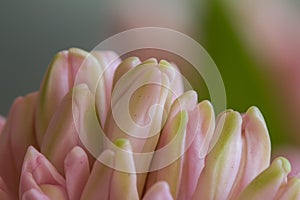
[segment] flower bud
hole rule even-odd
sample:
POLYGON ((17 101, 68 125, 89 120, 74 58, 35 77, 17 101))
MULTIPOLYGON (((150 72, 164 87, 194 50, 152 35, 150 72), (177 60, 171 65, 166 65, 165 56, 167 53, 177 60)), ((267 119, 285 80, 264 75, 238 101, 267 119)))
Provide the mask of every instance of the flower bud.
POLYGON ((188 115, 186 111, 179 111, 179 113, 174 116, 164 128, 157 147, 158 151, 156 151, 153 158, 152 165, 157 166, 161 166, 162 168, 156 171, 150 172, 147 183, 147 188, 149 188, 155 183, 159 181, 166 181, 170 187, 170 191, 174 199, 176 199, 178 194, 179 188, 182 172, 183 160, 182 156, 184 152, 186 132, 186 128, 188 120, 188 115), (163 148, 167 149, 164 156, 159 153, 159 149, 163 149, 163 148), (168 163, 167 157, 175 159, 168 163), (167 146, 171 144, 171 149, 167 146))
MULTIPOLYGON (((136 168, 138 173, 147 172, 152 158, 152 153, 155 149, 163 126, 171 105, 175 98, 179 95, 170 83, 175 82, 176 69, 164 60, 159 63, 158 64, 156 59, 148 59, 139 65, 131 68, 131 70, 127 71, 117 82, 114 88, 112 96, 111 109, 108 116, 105 127, 105 133, 110 140, 113 141, 119 138, 129 139, 134 153, 149 153, 145 159, 135 159, 136 168)), ((138 174, 138 187, 139 193, 141 196, 144 185, 146 174, 138 174)), ((124 66, 127 63, 122 63, 120 67, 124 66)))
POLYGON ((48 160, 40 153, 31 146, 30 146, 25 156, 24 161, 22 168, 22 172, 20 181, 19 196, 20 199, 23 199, 23 196, 30 195, 26 192, 33 189, 45 195, 50 199, 56 199, 67 200, 68 198, 65 186, 65 182, 64 178, 60 175, 48 160))
POLYGON ((64 174, 64 161, 67 155, 72 149, 74 147, 80 145, 80 141, 76 129, 74 122, 72 108, 72 92, 69 92, 63 99, 57 110, 54 114, 50 122, 43 140, 44 140, 41 147, 41 151, 49 160, 56 168, 61 174, 64 174))
POLYGON ((88 158, 85 152, 80 147, 76 146, 68 153, 64 162, 65 175, 67 192, 68 192, 69 199, 75 200, 79 200, 85 185, 87 182, 89 175, 90 175, 88 158))
POLYGON ((157 144, 159 133, 164 123, 167 114, 169 110, 169 104, 179 95, 172 91, 173 87, 170 83, 174 80, 175 70, 171 65, 161 64, 162 63, 157 64, 154 60, 149 60, 135 67, 122 76, 121 78, 115 86, 112 98, 111 112, 109 113, 105 129, 107 136, 113 141, 119 138, 125 138, 129 139, 133 147, 133 152, 149 152, 153 151, 157 144))
POLYGON ((105 121, 109 106, 111 89, 112 85, 113 73, 118 63, 118 61, 113 62, 112 67, 106 70, 106 68, 111 61, 110 59, 116 59, 117 55, 112 52, 94 52, 91 54, 79 49, 72 48, 67 51, 62 51, 55 56, 45 76, 40 89, 40 93, 38 101, 36 114, 37 118, 36 124, 37 140, 39 145, 41 146, 47 129, 52 117, 66 94, 70 92, 74 86, 83 83, 87 84, 92 93, 95 94, 99 118, 100 118, 100 123, 104 126, 105 121))
POLYGON ((121 199, 128 200, 138 200, 139 198, 138 192, 137 189, 137 178, 135 173, 135 166, 132 153, 132 148, 130 144, 129 140, 123 139, 119 139, 114 142, 115 144, 119 149, 115 151, 114 164, 114 169, 112 176, 110 190, 110 199, 113 200, 117 200, 121 199))
POLYGON ((187 149, 184 155, 183 170, 180 186, 179 190, 178 199, 191 199, 193 194, 196 189, 198 180, 205 164, 205 157, 209 150, 209 145, 212 138, 215 126, 215 117, 213 108, 209 101, 203 101, 196 106, 193 110, 188 112, 189 120, 187 126, 187 132, 186 137, 187 137, 186 141, 187 149))
POLYGON ((271 147, 270 140, 267 128, 264 120, 262 115, 259 110, 255 107, 250 107, 247 111, 243 116, 242 129, 242 141, 243 139, 242 156, 238 174, 230 194, 229 199, 237 196, 254 178, 269 166, 270 161, 271 147))
POLYGON ((58 53, 53 59, 50 65, 41 85, 40 90, 39 98, 37 104, 36 117, 36 124, 37 140, 39 145, 42 146, 43 139, 51 119, 53 115, 58 108, 62 100, 68 92, 72 89, 76 75, 81 65, 81 64, 88 54, 88 53, 82 50, 73 48, 67 51, 63 51, 58 53))
POLYGON ((260 174, 246 187, 244 191, 242 191, 238 198, 238 200, 262 199, 274 199, 276 195, 280 188, 286 184, 287 180, 287 176, 290 171, 291 171, 291 167, 289 161, 286 159, 282 157, 278 157, 273 161, 269 167, 260 174))
POLYGON ((115 153, 113 151, 109 150, 104 150, 97 160, 95 161, 89 177, 86 185, 81 196, 81 199, 96 200, 98 200, 100 196, 102 200, 109 200, 110 194, 110 188, 113 169, 102 163, 105 163, 111 165, 113 165, 115 153))
POLYGON ((242 146, 241 131, 242 119, 239 113, 229 110, 223 113, 219 118, 216 129, 214 134, 219 136, 218 140, 206 157, 205 162, 205 166, 199 178, 196 190, 194 194, 193 199, 200 197, 204 199, 226 199, 228 195, 235 180, 238 171, 241 158, 242 146))

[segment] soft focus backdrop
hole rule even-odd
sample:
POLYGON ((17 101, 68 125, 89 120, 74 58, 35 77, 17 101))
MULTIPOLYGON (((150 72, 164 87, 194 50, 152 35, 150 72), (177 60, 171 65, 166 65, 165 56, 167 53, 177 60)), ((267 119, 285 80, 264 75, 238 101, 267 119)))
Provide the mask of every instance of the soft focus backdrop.
MULTIPOLYGON (((90 50, 107 37, 119 32, 130 28, 148 26, 157 26, 170 28, 178 30, 192 37, 200 42, 210 54, 218 66, 221 73, 226 87, 228 107, 243 112, 251 105, 255 105, 259 107, 264 115, 270 132, 273 145, 292 144, 298 146, 300 142, 300 102, 300 60, 300 5, 299 1, 258 1, 245 0, 241 3, 223 0, 201 1, 158 0, 150 1, 126 1, 116 0, 113 4, 109 1, 92 0, 88 1, 70 0, 60 1, 56 0, 48 1, 29 0, 16 3, 11 1, 2 2, 0 8, 0 52, 0 95, 0 113, 6 115, 14 99, 18 96, 37 90, 47 67, 56 52, 73 47, 77 47, 90 50)), ((198 91, 201 99, 209 98, 205 89, 200 87, 198 91)))

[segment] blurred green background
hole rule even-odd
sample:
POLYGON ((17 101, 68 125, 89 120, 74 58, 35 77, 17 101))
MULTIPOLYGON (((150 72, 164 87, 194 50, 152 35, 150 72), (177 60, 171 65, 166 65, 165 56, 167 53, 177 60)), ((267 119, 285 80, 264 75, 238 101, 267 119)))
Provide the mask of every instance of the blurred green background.
MULTIPOLYGON (((279 99, 280 93, 271 75, 264 70, 267 62, 263 62, 252 52, 253 50, 245 40, 237 24, 245 22, 236 17, 241 13, 232 14, 235 10, 231 9, 230 2, 217 0, 207 1, 153 1, 147 3, 143 1, 115 1, 113 4, 109 1, 92 0, 88 1, 70 0, 60 1, 56 0, 48 1, 29 0, 20 2, 6 1, 1 3, 0 12, 0 22, 1 26, 0 37, 0 56, 1 60, 0 69, 0 95, 0 113, 6 115, 14 99, 18 96, 37 90, 49 63, 56 52, 73 47, 78 47, 87 50, 91 50, 100 42, 106 38, 120 31, 135 27, 150 26, 160 26, 178 30, 190 36, 200 42, 209 53, 217 65, 222 75, 226 88, 228 108, 232 108, 241 112, 245 112, 249 106, 254 105, 258 106, 264 115, 270 132, 273 145, 292 143, 296 144, 300 142, 295 132, 300 131, 296 128, 290 127, 289 120, 281 107, 282 103, 279 99)), ((201 99, 209 98, 208 93, 201 94, 201 99)))

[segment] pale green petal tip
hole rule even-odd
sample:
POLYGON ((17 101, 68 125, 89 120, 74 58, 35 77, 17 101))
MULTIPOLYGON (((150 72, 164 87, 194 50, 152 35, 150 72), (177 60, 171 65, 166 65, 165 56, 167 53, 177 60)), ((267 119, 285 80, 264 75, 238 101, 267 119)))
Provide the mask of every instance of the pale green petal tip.
POLYGON ((228 110, 225 110, 219 113, 217 117, 219 119, 220 119, 225 116, 226 116, 227 113, 234 112, 234 110, 230 109, 226 109, 228 110))
POLYGON ((158 63, 156 58, 150 58, 146 60, 141 63, 142 65, 145 64, 157 64, 158 63))
POLYGON ((202 116, 204 116, 204 125, 208 126, 214 129, 215 125, 215 116, 214 109, 210 101, 206 100, 203 101, 198 104, 198 108, 200 111, 202 116))
POLYGON ((140 59, 137 57, 136 57, 132 56, 134 57, 129 57, 123 60, 122 63, 132 63, 134 65, 138 64, 139 62, 140 64, 140 59))
POLYGON ((171 67, 171 65, 168 61, 164 60, 160 60, 159 65, 162 66, 167 67, 171 67))
POLYGON ((250 117, 254 117, 259 119, 263 122, 264 122, 264 118, 262 114, 259 109, 255 106, 251 106, 247 111, 246 114, 250 116, 250 117))
POLYGON ((280 165, 283 171, 287 174, 291 172, 291 165, 288 159, 287 159, 283 157, 279 157, 277 158, 273 161, 277 163, 276 164, 280 165))
POLYGON ((118 140, 117 138, 114 142, 114 144, 118 147, 123 149, 129 146, 130 146, 130 141, 128 139, 120 138, 118 140))
POLYGON ((77 48, 71 48, 67 51, 69 52, 69 57, 77 58, 82 60, 84 62, 82 63, 92 62, 92 63, 97 65, 98 62, 96 58, 94 56, 92 51, 91 53, 81 49, 77 48))
POLYGON ((198 95, 196 91, 192 90, 191 90, 184 92, 185 93, 181 96, 186 96, 190 98, 188 99, 196 99, 197 100, 198 99, 198 95))
POLYGON ((176 99, 172 106, 174 107, 172 108, 174 108, 178 106, 180 111, 181 110, 182 110, 187 107, 192 108, 197 104, 197 93, 195 91, 191 90, 189 91, 188 91, 183 94, 176 99), (186 106, 183 106, 184 105, 186 106))
POLYGON ((232 110, 226 110, 219 118, 217 124, 216 130, 217 132, 216 137, 218 138, 217 142, 222 146, 219 147, 223 147, 219 150, 223 152, 223 148, 227 148, 223 145, 231 141, 234 137, 232 136, 236 135, 240 128, 242 123, 242 119, 241 115, 237 112, 232 110))
POLYGON ((65 59, 68 54, 72 56, 77 57, 82 59, 86 58, 89 54, 89 53, 81 49, 77 48, 71 48, 68 50, 64 50, 57 53, 54 57, 51 63, 50 62, 50 66, 52 66, 57 62, 61 60, 65 59))
POLYGON ((210 101, 206 100, 203 101, 199 103, 199 108, 204 111, 205 114, 209 116, 213 114, 214 114, 214 110, 212 105, 210 101))
POLYGON ((69 55, 70 53, 71 55, 76 57, 83 58, 87 57, 89 54, 88 52, 78 48, 71 48, 67 51, 69 51, 69 55))
POLYGON ((240 126, 242 122, 242 119, 240 113, 237 112, 232 110, 228 110, 224 113, 225 117, 225 121, 224 128, 230 128, 230 129, 237 126, 240 126))
POLYGON ((38 152, 33 146, 29 146, 27 150, 27 152, 25 158, 27 156, 31 158, 35 156, 38 152))
POLYGON ((212 105, 210 101, 208 100, 204 100, 200 102, 199 105, 204 105, 206 107, 207 106, 212 107, 212 105))
POLYGON ((114 162, 114 160, 115 152, 111 150, 107 149, 105 150, 104 150, 98 158, 97 160, 101 163, 102 163, 108 166, 113 166, 114 162))
POLYGON ((61 51, 55 54, 50 64, 51 67, 50 68, 56 64, 56 62, 64 58, 67 54, 67 50, 62 50, 64 51, 61 51))
MULTIPOLYGON (((56 66, 59 62, 63 62, 66 58, 68 53, 68 51, 66 50, 59 52, 54 55, 53 59, 52 59, 47 72, 46 75, 45 80, 46 78, 46 83, 48 82, 51 76, 51 74, 56 70, 54 70, 56 66)), ((43 89, 42 91, 44 91, 43 89)))

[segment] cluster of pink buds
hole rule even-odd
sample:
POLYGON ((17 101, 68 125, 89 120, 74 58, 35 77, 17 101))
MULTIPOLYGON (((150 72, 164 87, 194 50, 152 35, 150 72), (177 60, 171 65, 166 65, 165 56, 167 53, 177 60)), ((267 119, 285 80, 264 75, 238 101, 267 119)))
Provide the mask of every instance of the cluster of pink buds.
POLYGON ((59 53, 55 56, 44 78, 39 91, 17 98, 13 104, 6 119, 0 117, 0 199, 7 200, 21 199, 26 200, 94 200, 105 199, 118 200, 122 199, 129 200, 142 199, 146 200, 191 199, 227 199, 231 200, 260 199, 282 199, 287 200, 300 199, 300 176, 296 174, 290 177, 291 165, 287 159, 280 157, 270 160, 271 146, 267 127, 260 111, 255 107, 251 107, 243 114, 230 110, 225 111, 216 117, 210 101, 198 102, 197 92, 193 91, 185 91, 178 68, 164 60, 158 61, 154 58, 143 61, 136 57, 130 57, 122 61, 114 52, 96 52, 88 53, 79 49, 71 49, 59 53))

